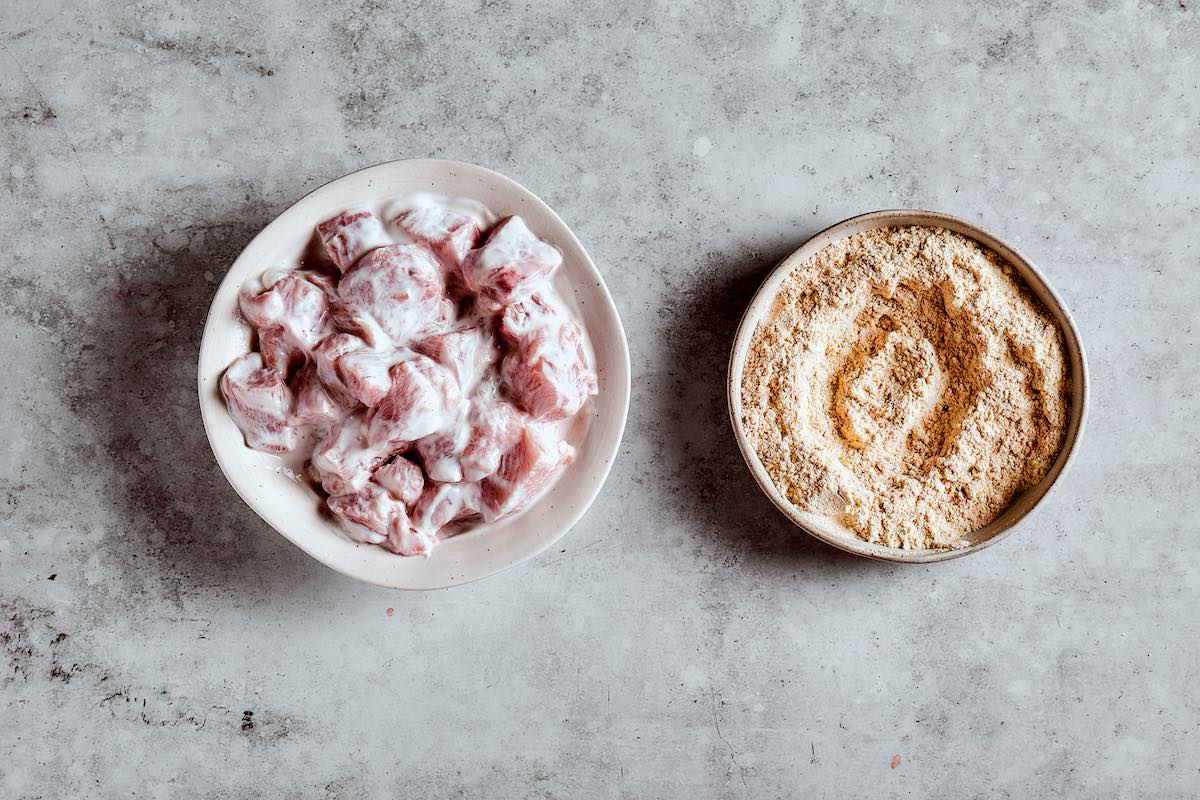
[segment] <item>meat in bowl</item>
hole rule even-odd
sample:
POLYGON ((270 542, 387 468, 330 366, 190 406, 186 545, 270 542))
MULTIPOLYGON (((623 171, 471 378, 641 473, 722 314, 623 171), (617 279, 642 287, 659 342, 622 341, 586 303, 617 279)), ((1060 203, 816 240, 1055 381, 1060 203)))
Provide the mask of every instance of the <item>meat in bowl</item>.
POLYGON ((382 545, 401 555, 428 555, 440 538, 518 513, 544 492, 575 456, 567 436, 598 389, 589 341, 577 318, 549 282, 563 257, 516 216, 499 220, 479 202, 421 194, 387 203, 384 210, 350 209, 316 225, 323 253, 290 269, 271 270, 240 292, 241 313, 256 332, 257 349, 238 358, 221 376, 221 392, 249 447, 286 456, 307 456, 304 471, 351 539, 382 545))

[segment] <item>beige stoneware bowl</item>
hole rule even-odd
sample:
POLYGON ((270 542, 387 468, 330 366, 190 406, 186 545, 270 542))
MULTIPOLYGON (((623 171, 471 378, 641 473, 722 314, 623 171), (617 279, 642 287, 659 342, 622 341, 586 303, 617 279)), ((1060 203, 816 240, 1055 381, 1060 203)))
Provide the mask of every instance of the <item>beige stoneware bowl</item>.
POLYGON ((479 166, 443 160, 408 160, 381 164, 342 177, 305 196, 268 225, 241 253, 218 288, 206 322, 199 358, 199 396, 204 426, 221 470, 242 499, 276 530, 314 558, 344 574, 382 586, 406 589, 431 589, 468 583, 526 560, 549 548, 579 520, 598 494, 616 456, 626 420, 630 395, 630 365, 626 338, 615 305, 596 266, 571 230, 544 201, 511 179, 479 166), (313 488, 288 474, 277 458, 249 449, 226 410, 218 389, 219 378, 230 362, 249 349, 252 333, 237 313, 237 294, 243 282, 274 266, 293 266, 312 238, 314 225, 332 214, 360 203, 386 199, 418 191, 473 198, 483 202, 499 216, 520 214, 534 231, 563 251, 564 261, 553 281, 563 298, 576 309, 592 342, 600 389, 585 411, 589 418, 569 440, 577 447, 577 458, 539 501, 518 515, 442 541, 429 558, 396 556, 380 546, 357 544, 342 536, 313 488))
POLYGON ((1010 534, 1044 498, 1073 458, 1086 419, 1088 394, 1087 366, 1077 329, 1065 305, 1029 260, 999 239, 971 223, 947 214, 915 210, 882 210, 850 218, 815 235, 784 260, 766 278, 747 309, 736 332, 728 372, 728 398, 731 420, 740 451, 761 489, 792 522, 820 540, 851 553, 876 559, 907 563, 925 563, 941 561, 977 552, 1010 534), (741 421, 741 381, 753 335, 787 276, 798 266, 831 243, 871 229, 909 225, 942 227, 975 240, 1009 262, 1057 321, 1062 330, 1070 368, 1071 416, 1063 448, 1043 480, 1020 495, 1000 517, 966 537, 969 546, 953 550, 906 550, 870 543, 795 507, 777 490, 747 436, 741 421))

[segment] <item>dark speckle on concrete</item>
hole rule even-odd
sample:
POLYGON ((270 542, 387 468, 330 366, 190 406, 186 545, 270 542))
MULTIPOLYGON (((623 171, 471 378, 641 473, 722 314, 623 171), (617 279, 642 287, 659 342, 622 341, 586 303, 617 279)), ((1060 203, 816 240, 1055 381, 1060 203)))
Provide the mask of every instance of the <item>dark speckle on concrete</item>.
POLYGON ((179 38, 150 36, 140 31, 121 31, 119 35, 145 50, 161 52, 166 57, 179 57, 201 71, 220 77, 225 66, 251 70, 261 77, 274 77, 274 70, 261 62, 257 55, 245 49, 199 36, 192 38, 179 38))

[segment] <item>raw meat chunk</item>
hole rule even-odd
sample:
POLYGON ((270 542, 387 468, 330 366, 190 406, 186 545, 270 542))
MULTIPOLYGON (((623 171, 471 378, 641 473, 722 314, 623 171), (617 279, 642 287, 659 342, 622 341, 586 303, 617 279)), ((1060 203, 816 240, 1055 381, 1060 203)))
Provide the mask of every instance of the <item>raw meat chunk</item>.
POLYGON ((523 429, 516 444, 501 458, 498 471, 481 482, 483 517, 490 522, 521 510, 556 476, 559 471, 573 460, 574 449, 556 436, 552 427, 527 424, 523 429))
POLYGON ((470 429, 465 423, 470 404, 465 402, 460 405, 456 419, 447 432, 440 432, 421 438, 416 442, 415 447, 427 474, 432 481, 451 483, 463 481, 463 474, 460 458, 469 441, 470 429))
POLYGON ((374 445, 383 445, 389 442, 414 441, 441 429, 452 421, 462 399, 461 391, 452 373, 427 357, 420 355, 415 355, 391 368, 391 389, 375 408, 370 419, 369 440, 374 445))
POLYGON ((365 256, 343 277, 338 286, 339 301, 335 304, 334 319, 339 328, 359 336, 372 346, 382 346, 390 342, 401 344, 414 334, 441 320, 448 311, 444 303, 444 283, 439 265, 425 248, 415 245, 392 245, 373 250, 365 256))
POLYGON ((326 250, 340 272, 346 272, 364 255, 373 249, 392 244, 393 240, 387 234, 381 221, 370 211, 348 211, 330 218, 318 224, 317 231, 326 250))
POLYGON ((286 377, 303 365, 306 360, 306 352, 284 328, 278 326, 258 330, 259 350, 266 368, 286 377))
POLYGON ((559 327, 570 319, 560 300, 550 291, 539 291, 529 297, 514 303, 505 308, 501 317, 500 328, 500 336, 509 344, 515 346, 525 340, 535 331, 548 327, 559 327))
POLYGON ((317 273, 300 270, 270 272, 264 277, 262 285, 249 284, 239 292, 239 303, 243 316, 259 331, 260 341, 268 336, 267 331, 274 331, 276 352, 297 349, 307 355, 318 342, 333 331, 330 315, 330 294, 334 288, 328 278, 317 273))
POLYGON ((522 427, 527 421, 526 417, 509 403, 499 399, 480 396, 472 406, 470 416, 470 439, 460 458, 463 477, 466 481, 477 482, 493 474, 498 468, 503 455, 513 447, 520 435, 522 427))
POLYGON ((469 290, 498 305, 505 305, 528 294, 540 279, 548 277, 563 259, 558 249, 536 237, 520 217, 513 216, 499 221, 484 244, 467 255, 463 264, 463 280, 469 290))
POLYGON ((377 469, 373 476, 373 480, 388 490, 394 496, 401 500, 411 509, 420 497, 425 485, 425 479, 419 466, 404 457, 397 457, 392 461, 385 464, 377 469))
POLYGON ((334 426, 317 446, 312 456, 312 466, 320 476, 322 485, 331 496, 359 491, 368 481, 374 469, 393 453, 404 448, 407 444, 399 444, 394 447, 389 442, 379 446, 368 443, 368 409, 359 409, 340 423, 334 426))
POLYGON ((461 406, 455 422, 447 429, 418 440, 415 446, 427 473, 432 480, 451 483, 480 481, 497 470, 502 455, 511 448, 519 436, 521 427, 527 418, 509 403, 485 392, 461 406))
POLYGON ((393 526, 408 528, 409 522, 407 510, 403 502, 395 498, 383 487, 375 483, 368 483, 356 492, 333 496, 328 499, 328 506, 341 520, 344 526, 356 540, 376 544, 385 542, 393 526))
POLYGON ((317 329, 322 315, 326 314, 333 287, 332 282, 320 273, 295 269, 278 269, 265 272, 260 279, 248 281, 239 291, 239 307, 246 320, 256 327, 269 327, 289 323, 295 325, 298 338, 306 338, 306 333, 317 329))
POLYGON ((466 483, 454 484, 429 483, 423 492, 412 515, 412 525, 414 532, 432 537, 442 528, 453 521, 478 516, 481 510, 481 491, 479 485, 466 483))
POLYGON ((428 356, 441 365, 453 371, 464 394, 469 394, 479 382, 490 365, 495 362, 499 353, 493 337, 482 321, 470 326, 449 330, 422 339, 412 345, 415 350, 428 356))
POLYGON ((282 270, 265 274, 262 285, 252 283, 241 289, 238 299, 242 315, 255 327, 282 327, 306 350, 332 332, 329 319, 329 302, 333 287, 329 279, 319 273, 302 270, 282 270))
POLYGON ((385 545, 394 552, 404 555, 428 555, 436 543, 439 531, 452 521, 477 516, 479 512, 480 490, 478 484, 442 484, 430 482, 425 487, 416 503, 410 519, 403 520, 406 524, 399 524, 399 517, 393 518, 385 545))
POLYGON ((404 357, 396 351, 378 351, 365 348, 346 353, 338 362, 337 370, 343 382, 359 401, 368 406, 375 406, 387 393, 391 384, 389 372, 392 366, 404 357))
POLYGON ((287 452, 296 446, 299 432, 290 424, 296 400, 281 374, 264 367, 261 354, 252 352, 242 356, 227 368, 220 381, 220 390, 224 398, 230 415, 243 433, 247 445, 253 449, 278 453, 287 452))
POLYGON ((340 395, 348 395, 364 405, 373 406, 379 403, 387 393, 391 385, 390 371, 393 366, 411 355, 407 350, 369 348, 364 341, 350 334, 336 334, 322 341, 314 352, 318 373, 323 381, 340 395))
POLYGON ((347 333, 337 333, 325 338, 314 348, 313 356, 319 378, 325 385, 336 402, 342 405, 356 405, 358 400, 354 393, 343 381, 338 370, 338 361, 347 354, 366 347, 365 342, 357 337, 347 333))
POLYGON ((475 244, 481 232, 482 223, 480 219, 439 204, 427 203, 403 211, 395 217, 395 225, 434 252, 451 275, 459 272, 464 257, 475 244))
POLYGON ((423 555, 429 556, 437 541, 436 531, 422 530, 417 530, 410 519, 406 524, 394 524, 390 527, 387 539, 383 544, 390 550, 398 555, 411 556, 423 555))
POLYGON ((597 392, 597 377, 588 365, 581 330, 570 318, 562 317, 554 324, 535 329, 523 336, 516 348, 505 357, 501 367, 501 375, 516 404, 536 419, 549 420, 565 419, 577 413, 589 397, 597 392))
POLYGON ((330 425, 343 419, 351 412, 352 405, 340 403, 319 378, 315 363, 310 362, 299 372, 293 382, 293 386, 296 396, 295 420, 300 424, 311 424, 319 428, 330 425))

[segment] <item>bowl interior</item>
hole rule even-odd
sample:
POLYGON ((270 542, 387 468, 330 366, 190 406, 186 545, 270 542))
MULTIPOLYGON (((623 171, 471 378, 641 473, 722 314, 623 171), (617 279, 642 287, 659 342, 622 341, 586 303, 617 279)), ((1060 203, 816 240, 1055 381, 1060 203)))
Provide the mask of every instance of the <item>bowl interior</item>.
POLYGON ((730 361, 728 390, 731 421, 741 453, 760 487, 774 503, 793 522, 821 540, 852 553, 882 560, 922 563, 945 560, 976 552, 1006 536, 1044 497, 1072 459, 1086 418, 1088 384, 1086 362, 1075 325, 1063 303, 1033 265, 1015 249, 969 222, 942 213, 913 210, 885 210, 854 217, 818 233, 780 263, 765 279, 744 315, 736 333, 730 361), (1000 517, 966 537, 969 546, 953 550, 922 549, 906 550, 865 542, 843 528, 795 508, 775 486, 745 433, 741 420, 741 390, 742 376, 753 335, 783 282, 794 269, 829 244, 867 230, 910 225, 943 227, 973 239, 1008 261, 1060 325, 1070 369, 1070 421, 1062 449, 1044 479, 1018 496, 1000 517))
POLYGON ((580 242, 551 208, 517 182, 478 166, 442 160, 408 160, 376 165, 331 182, 307 195, 269 224, 239 256, 217 290, 205 327, 199 362, 199 392, 203 421, 216 458, 235 491, 272 527, 318 560, 350 576, 392 588, 425 589, 457 585, 481 578, 534 556, 562 536, 580 518, 597 495, 615 458, 626 420, 630 393, 629 357, 624 331, 605 282, 580 242), (275 457, 249 449, 226 410, 217 386, 223 370, 250 347, 251 331, 237 316, 237 294, 243 282, 274 266, 293 266, 311 241, 314 224, 334 213, 357 204, 377 202, 418 191, 479 199, 499 216, 519 214, 535 232, 561 249, 565 260, 553 280, 564 300, 575 307, 592 342, 600 392, 583 411, 586 416, 573 432, 578 456, 544 497, 515 517, 484 525, 441 542, 429 558, 401 558, 378 546, 357 544, 341 535, 316 492, 275 457))

